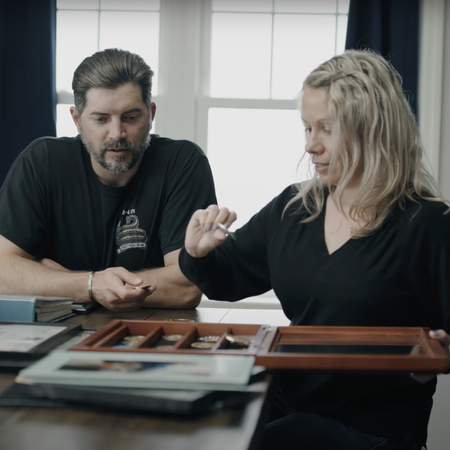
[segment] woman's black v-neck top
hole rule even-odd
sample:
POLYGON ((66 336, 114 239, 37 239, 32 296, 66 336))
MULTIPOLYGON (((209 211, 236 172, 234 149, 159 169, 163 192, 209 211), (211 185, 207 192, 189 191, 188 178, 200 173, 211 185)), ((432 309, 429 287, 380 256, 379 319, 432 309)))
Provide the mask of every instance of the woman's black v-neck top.
MULTIPOLYGON (((233 301, 263 293, 273 288, 291 325, 384 326, 417 326, 450 331, 450 214, 444 214, 448 207, 442 203, 429 201, 407 202, 405 209, 396 208, 380 229, 370 236, 350 240, 330 255, 324 240, 324 211, 314 220, 308 223, 300 223, 306 213, 299 213, 300 202, 293 203, 283 214, 284 208, 296 191, 291 185, 252 218, 246 225, 236 231, 236 240, 228 239, 205 258, 193 259, 183 250, 180 256, 180 266, 184 274, 211 299, 233 301)), ((282 375, 282 387, 289 403, 296 410, 315 412, 335 417, 348 425, 366 432, 401 440, 425 443, 427 426, 436 379, 422 385, 410 378, 409 374, 337 374, 308 372, 282 375)))

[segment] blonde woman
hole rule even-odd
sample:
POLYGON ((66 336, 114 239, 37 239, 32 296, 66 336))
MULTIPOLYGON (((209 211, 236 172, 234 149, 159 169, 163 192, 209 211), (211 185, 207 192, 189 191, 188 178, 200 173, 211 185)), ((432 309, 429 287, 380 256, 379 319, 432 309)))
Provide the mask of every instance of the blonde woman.
MULTIPOLYGON (((235 301, 273 288, 287 317, 296 325, 389 326, 427 326, 436 331, 429 333, 449 351, 450 308, 450 216, 433 180, 423 165, 423 151, 416 122, 402 91, 399 74, 382 57, 370 51, 349 51, 322 64, 306 78, 300 98, 300 109, 306 133, 306 151, 316 172, 312 179, 298 186, 290 186, 258 213, 230 239, 217 224, 231 225, 236 218, 236 213, 213 205, 194 214, 188 226, 184 248, 180 255, 181 271, 210 298, 235 301)), ((262 448, 348 450, 378 450, 419 449, 426 443, 427 425, 436 383, 436 376, 417 377, 404 374, 339 374, 309 373, 282 374, 280 381, 281 392, 273 408, 272 421, 265 427, 262 448)))

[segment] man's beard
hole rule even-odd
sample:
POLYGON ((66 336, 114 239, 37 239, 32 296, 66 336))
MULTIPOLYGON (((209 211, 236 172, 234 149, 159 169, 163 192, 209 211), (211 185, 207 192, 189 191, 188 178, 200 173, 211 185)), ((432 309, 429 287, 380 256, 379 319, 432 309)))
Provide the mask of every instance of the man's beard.
POLYGON ((80 125, 80 134, 82 141, 88 152, 98 164, 112 173, 116 174, 116 175, 127 172, 133 168, 142 158, 150 143, 151 138, 150 133, 150 125, 149 123, 143 137, 139 145, 135 145, 125 139, 114 141, 110 141, 102 146, 100 149, 96 149, 90 140, 85 136, 80 125), (106 162, 105 155, 109 149, 126 149, 130 151, 131 155, 131 161, 126 161, 124 157, 113 157, 114 162, 106 162))

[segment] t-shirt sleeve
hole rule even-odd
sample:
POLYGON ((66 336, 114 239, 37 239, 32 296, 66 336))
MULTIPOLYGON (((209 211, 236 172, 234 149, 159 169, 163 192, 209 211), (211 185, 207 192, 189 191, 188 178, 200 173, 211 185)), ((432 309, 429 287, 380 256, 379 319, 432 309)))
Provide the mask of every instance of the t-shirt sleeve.
POLYGON ((179 249, 183 246, 186 228, 194 212, 199 209, 206 209, 209 205, 217 203, 213 178, 207 157, 195 144, 187 141, 183 144, 185 152, 181 151, 175 163, 168 183, 160 230, 161 247, 163 254, 179 249))
POLYGON ((45 186, 47 175, 45 171, 45 164, 46 152, 44 147, 39 141, 35 141, 17 157, 11 168, 0 191, 0 234, 31 255, 35 255, 45 236, 49 231, 46 209, 46 191, 45 186), (42 153, 36 158, 38 152, 42 153))

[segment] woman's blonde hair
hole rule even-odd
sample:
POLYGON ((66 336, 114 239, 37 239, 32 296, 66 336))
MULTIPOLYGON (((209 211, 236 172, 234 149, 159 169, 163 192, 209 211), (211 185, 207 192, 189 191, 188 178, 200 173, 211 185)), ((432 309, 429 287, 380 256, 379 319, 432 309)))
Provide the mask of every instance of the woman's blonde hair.
POLYGON ((360 181, 356 197, 349 214, 352 219, 367 222, 365 226, 353 231, 353 237, 361 237, 371 234, 379 228, 395 206, 404 207, 406 198, 415 201, 422 199, 442 201, 435 181, 423 164, 423 149, 416 121, 402 90, 400 74, 383 57, 371 51, 359 51, 351 50, 330 59, 312 71, 304 81, 302 92, 307 88, 327 90, 329 102, 328 109, 331 121, 334 147, 328 172, 332 174, 338 160, 342 167, 342 173, 336 186, 323 185, 316 174, 312 179, 298 186, 298 193, 285 208, 299 199, 310 216, 302 222, 309 222, 318 217, 324 206, 325 188, 332 192, 338 207, 342 212, 342 193, 355 177, 359 176, 360 181), (361 165, 365 169, 359 174, 361 165))

